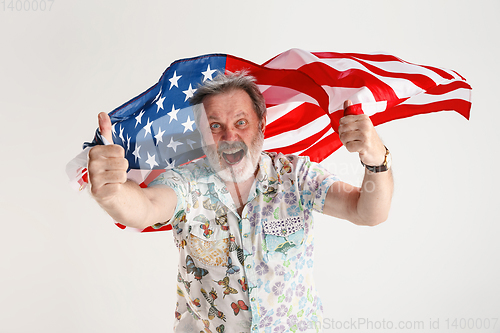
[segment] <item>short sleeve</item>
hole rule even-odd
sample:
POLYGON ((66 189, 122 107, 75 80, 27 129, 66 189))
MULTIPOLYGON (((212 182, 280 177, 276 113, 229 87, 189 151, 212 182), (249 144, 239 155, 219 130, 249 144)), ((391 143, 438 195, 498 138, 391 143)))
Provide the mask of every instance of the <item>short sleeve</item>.
POLYGON ((189 198, 189 187, 190 182, 179 170, 174 169, 168 170, 162 173, 147 186, 150 187, 161 185, 166 185, 173 189, 176 194, 177 198, 177 202, 173 217, 169 222, 175 225, 176 220, 182 218, 185 214, 189 198))
POLYGON ((324 206, 326 197, 328 190, 333 183, 340 180, 337 176, 331 173, 318 163, 309 161, 309 157, 299 157, 297 164, 297 172, 298 184, 301 194, 302 203, 307 209, 316 211, 322 213, 324 206))

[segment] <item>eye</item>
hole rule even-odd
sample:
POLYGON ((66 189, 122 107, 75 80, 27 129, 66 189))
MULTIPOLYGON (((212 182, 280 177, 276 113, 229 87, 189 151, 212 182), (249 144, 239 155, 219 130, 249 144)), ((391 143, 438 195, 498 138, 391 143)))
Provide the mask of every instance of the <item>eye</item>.
POLYGON ((216 123, 212 123, 210 126, 211 129, 213 130, 220 129, 221 125, 220 127, 220 124, 216 123))
POLYGON ((238 126, 243 126, 247 124, 246 120, 239 120, 237 123, 238 126))

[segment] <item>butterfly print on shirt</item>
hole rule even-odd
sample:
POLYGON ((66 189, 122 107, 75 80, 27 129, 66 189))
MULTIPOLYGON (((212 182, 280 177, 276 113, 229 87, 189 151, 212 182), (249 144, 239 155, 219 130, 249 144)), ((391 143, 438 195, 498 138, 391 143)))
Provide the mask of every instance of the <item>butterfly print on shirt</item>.
POLYGON ((192 258, 190 255, 187 255, 186 258, 186 268, 188 274, 194 273, 195 279, 202 283, 201 280, 204 276, 208 274, 208 270, 204 269, 205 268, 196 267, 192 258))
POLYGON ((232 301, 231 306, 234 312, 234 315, 238 315, 241 309, 242 310, 248 310, 248 306, 245 304, 243 300, 238 300, 237 303, 232 301))
POLYGON ((223 290, 224 295, 223 298, 228 295, 231 294, 237 294, 238 292, 237 290, 229 286, 229 277, 227 276, 220 280, 218 281, 214 280, 214 282, 216 282, 224 288, 224 292, 223 290))

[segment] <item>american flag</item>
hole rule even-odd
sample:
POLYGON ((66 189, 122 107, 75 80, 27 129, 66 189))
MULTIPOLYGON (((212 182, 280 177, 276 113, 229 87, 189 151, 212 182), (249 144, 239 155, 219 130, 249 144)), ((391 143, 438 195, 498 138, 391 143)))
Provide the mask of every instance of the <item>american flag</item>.
MULTIPOLYGON (((264 145, 264 150, 309 156, 313 161, 320 162, 342 146, 337 133, 339 121, 343 114, 343 102, 348 99, 354 102, 352 108, 369 115, 374 125, 415 115, 441 111, 456 111, 468 120, 471 107, 471 88, 464 78, 454 71, 440 68, 412 64, 389 54, 370 54, 323 52, 309 52, 299 49, 291 49, 273 58, 261 65, 233 56, 224 54, 213 54, 175 61, 167 69, 156 84, 141 94, 109 113, 113 126, 113 142, 123 146, 130 166, 129 177, 144 187, 166 169, 181 165, 203 156, 200 137, 195 125, 193 112, 189 101, 199 84, 212 79, 220 72, 245 70, 255 77, 258 85, 265 98, 268 111, 264 145)), ((97 130, 93 142, 84 144, 84 151, 67 165, 67 172, 75 187, 82 189, 86 183, 86 150, 96 144, 103 144, 97 130)), ((164 230, 170 226, 160 229, 146 228, 142 232, 164 230)))

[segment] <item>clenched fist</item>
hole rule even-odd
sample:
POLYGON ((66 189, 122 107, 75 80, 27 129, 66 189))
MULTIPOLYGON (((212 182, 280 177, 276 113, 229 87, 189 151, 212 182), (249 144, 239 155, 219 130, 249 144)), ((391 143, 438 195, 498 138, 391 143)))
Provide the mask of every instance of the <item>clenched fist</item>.
MULTIPOLYGON (((118 145, 110 144, 112 145, 99 145, 92 148, 89 153, 88 167, 89 179, 92 194, 98 202, 103 202, 113 198, 121 189, 123 185, 127 180, 128 161, 124 158, 124 149, 118 145)), ((108 142, 112 143, 111 122, 109 116, 103 112, 98 115, 99 128, 101 135, 105 137, 108 142)))
POLYGON ((344 117, 340 118, 338 130, 340 140, 349 152, 358 152, 361 160, 365 165, 377 166, 383 164, 385 158, 386 150, 375 129, 369 117, 364 114, 352 114, 347 111, 348 107, 352 105, 352 101, 346 101, 344 104, 344 117))

